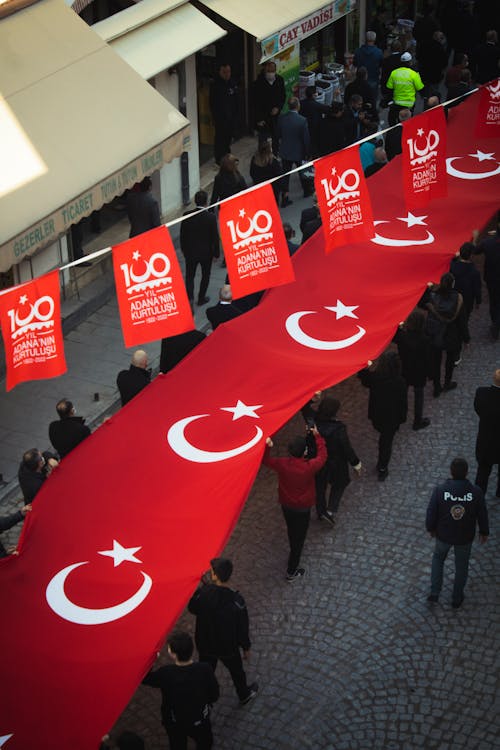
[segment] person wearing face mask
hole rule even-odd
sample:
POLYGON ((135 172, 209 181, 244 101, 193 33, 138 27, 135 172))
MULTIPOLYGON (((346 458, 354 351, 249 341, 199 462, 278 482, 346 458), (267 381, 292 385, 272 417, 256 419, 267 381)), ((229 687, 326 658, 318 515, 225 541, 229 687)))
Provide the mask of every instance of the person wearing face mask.
POLYGON ((283 108, 286 98, 284 78, 276 73, 276 64, 272 61, 267 61, 264 65, 262 71, 253 84, 253 103, 256 127, 260 143, 268 138, 272 138, 273 153, 277 154, 278 142, 276 138, 276 127, 278 118, 283 108))

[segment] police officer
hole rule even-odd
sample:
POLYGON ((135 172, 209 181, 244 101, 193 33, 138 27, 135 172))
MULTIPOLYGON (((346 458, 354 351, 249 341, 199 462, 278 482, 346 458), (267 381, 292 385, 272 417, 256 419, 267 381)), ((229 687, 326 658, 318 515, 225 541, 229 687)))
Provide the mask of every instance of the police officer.
POLYGON ((489 533, 488 516, 482 490, 467 479, 468 465, 464 458, 455 458, 450 465, 451 478, 436 486, 433 492, 427 509, 426 522, 427 531, 436 539, 435 548, 432 560, 431 579, 431 592, 427 601, 437 603, 442 586, 444 562, 451 547, 454 547, 455 565, 455 577, 452 598, 452 607, 460 608, 464 598, 463 592, 467 580, 469 561, 472 543, 476 530, 476 521, 479 527, 479 543, 486 543, 489 533))

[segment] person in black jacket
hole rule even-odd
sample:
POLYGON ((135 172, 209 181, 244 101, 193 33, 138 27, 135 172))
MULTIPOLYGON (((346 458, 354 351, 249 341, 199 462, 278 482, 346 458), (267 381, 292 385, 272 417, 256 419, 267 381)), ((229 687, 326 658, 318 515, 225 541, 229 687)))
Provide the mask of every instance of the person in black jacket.
POLYGON ((201 265, 201 278, 197 302, 199 306, 207 303, 210 299, 206 295, 209 283, 211 268, 213 260, 219 258, 220 252, 220 243, 216 217, 213 213, 205 210, 208 200, 208 194, 203 190, 199 190, 194 197, 196 208, 183 214, 191 218, 182 221, 180 231, 180 242, 181 250, 184 256, 186 265, 185 276, 186 289, 189 300, 193 304, 194 294, 194 279, 198 265, 201 265))
POLYGON ((160 362, 159 369, 161 373, 166 373, 172 369, 200 343, 206 338, 206 334, 198 330, 192 330, 180 334, 162 339, 161 343, 160 362))
POLYGON ((455 289, 462 295, 465 309, 468 320, 474 307, 474 302, 478 307, 481 303, 482 299, 481 291, 482 289, 480 273, 472 261, 471 258, 474 251, 474 245, 470 242, 466 242, 460 248, 458 257, 453 258, 450 265, 450 270, 455 280, 455 289))
POLYGON ((249 658, 250 646, 248 613, 244 599, 239 592, 230 588, 228 584, 233 568, 232 562, 225 558, 213 558, 210 563, 211 583, 206 583, 202 577, 202 584, 193 595, 188 605, 188 610, 196 616, 195 639, 200 661, 210 664, 214 672, 219 658, 229 671, 241 704, 244 705, 257 695, 258 687, 257 682, 248 686, 240 652, 241 648, 245 660, 249 658))
POLYGON ((161 225, 161 221, 158 203, 151 192, 152 188, 152 182, 150 177, 145 177, 140 183, 136 183, 126 196, 126 209, 130 224, 130 230, 129 237, 131 238, 150 230, 161 225))
POLYGON ((219 301, 217 305, 207 308, 206 315, 212 327, 214 332, 219 325, 235 318, 242 314, 242 312, 232 301, 232 294, 230 284, 226 284, 220 289, 219 296, 219 301))
POLYGON ((452 273, 446 273, 441 277, 439 285, 435 286, 431 292, 427 304, 428 313, 426 329, 431 339, 431 370, 434 387, 433 396, 438 398, 442 391, 450 391, 457 387, 457 383, 451 379, 455 365, 460 359, 462 345, 469 343, 470 337, 465 309, 462 296, 454 288, 455 281, 452 273), (443 352, 446 352, 445 372, 444 385, 441 387, 441 364, 443 352))
POLYGON ((161 709, 162 721, 167 733, 171 750, 186 750, 188 736, 194 740, 197 750, 209 750, 213 745, 213 739, 210 720, 210 711, 212 704, 216 702, 219 696, 219 686, 211 666, 203 662, 193 663, 192 657, 194 648, 193 640, 187 632, 172 633, 168 640, 168 652, 175 662, 148 673, 143 680, 143 684, 161 689, 162 703, 161 709))
POLYGON ((340 400, 325 395, 321 400, 316 417, 316 426, 320 434, 325 440, 327 451, 327 462, 316 475, 316 507, 319 519, 334 524, 334 515, 337 511, 343 494, 350 481, 349 466, 350 464, 359 477, 362 465, 350 442, 345 424, 336 418, 340 405, 340 400), (326 500, 326 488, 330 483, 330 493, 327 504, 326 500))
POLYGON ((493 465, 497 464, 498 470, 496 496, 500 500, 500 369, 497 369, 494 374, 492 386, 486 387, 479 387, 476 391, 474 402, 474 408, 479 418, 479 425, 476 443, 476 457, 478 465, 475 482, 483 491, 486 496, 489 478, 493 465))
POLYGON ((269 60, 264 65, 259 75, 253 84, 253 102, 256 126, 260 142, 271 137, 273 153, 278 154, 278 141, 276 135, 277 121, 285 103, 286 97, 285 85, 283 77, 277 74, 275 62, 269 60))
POLYGON ((33 448, 26 451, 24 454, 18 470, 18 480, 24 499, 25 504, 31 503, 52 471, 59 463, 53 454, 47 451, 42 453, 37 448, 33 448))
POLYGON ((151 382, 151 369, 147 369, 148 361, 146 352, 142 350, 137 350, 133 355, 131 364, 128 370, 124 370, 120 371, 117 377, 117 386, 120 393, 122 407, 133 398, 144 388, 151 382))
MULTIPOLYGON (((27 513, 31 512, 32 508, 31 504, 26 504, 18 511, 9 515, 0 517, 0 532, 7 531, 15 525, 23 521, 27 513)), ((7 556, 8 552, 0 540, 0 558, 7 556)))
POLYGON ((488 516, 482 490, 467 479, 468 465, 464 458, 455 458, 450 465, 451 478, 436 487, 433 492, 427 509, 426 520, 426 529, 436 541, 432 562, 431 577, 431 592, 427 600, 437 603, 442 586, 444 562, 450 549, 454 547, 455 563, 455 575, 452 598, 452 607, 459 608, 464 600, 464 589, 467 579, 470 553, 476 530, 476 522, 479 527, 479 538, 481 543, 486 542, 489 534, 488 516))
POLYGON ((214 146, 214 155, 216 163, 220 164, 223 157, 230 152, 231 143, 237 128, 239 108, 239 96, 237 84, 232 77, 230 64, 222 62, 210 88, 209 97, 209 103, 215 131, 214 146))
POLYGON ((220 200, 228 198, 247 188, 246 181, 240 173, 238 169, 239 160, 233 154, 227 154, 221 158, 219 171, 215 177, 213 187, 210 204, 213 204, 220 200))
POLYGON ((51 422, 49 426, 49 438, 53 446, 62 459, 81 442, 91 434, 90 430, 85 424, 84 417, 76 416, 74 407, 72 402, 67 399, 61 399, 56 406, 56 410, 59 416, 59 421, 51 422))
MULTIPOLYGON (((489 300, 489 311, 491 322, 490 332, 493 339, 498 340, 500 332, 500 210, 497 215, 497 224, 496 231, 478 244, 475 253, 484 253, 485 258, 484 267, 484 280, 487 287, 489 300)), ((478 230, 474 230, 473 235, 474 242, 476 242, 479 234, 478 230)))
POLYGON ((401 362, 398 354, 393 351, 386 351, 380 357, 375 369, 367 368, 358 373, 362 384, 370 389, 368 412, 368 416, 374 427, 379 433, 377 470, 379 481, 384 481, 388 475, 388 467, 392 451, 393 439, 401 424, 405 422, 407 417, 407 386, 401 374, 401 362))
POLYGON ((423 417, 424 392, 431 361, 431 342, 424 329, 426 320, 425 314, 417 308, 408 317, 405 323, 401 325, 395 335, 394 340, 398 347, 398 351, 402 365, 402 375, 408 387, 412 386, 414 390, 414 415, 413 430, 425 429, 430 423, 430 419, 423 417))

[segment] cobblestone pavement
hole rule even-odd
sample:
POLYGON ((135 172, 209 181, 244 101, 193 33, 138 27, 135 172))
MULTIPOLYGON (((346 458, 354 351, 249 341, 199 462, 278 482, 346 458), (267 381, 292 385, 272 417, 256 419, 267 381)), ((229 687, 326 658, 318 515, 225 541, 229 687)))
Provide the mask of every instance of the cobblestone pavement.
MULTIPOLYGON (((498 698, 500 628, 498 541, 500 502, 492 496, 493 480, 488 498, 492 537, 486 545, 474 544, 464 605, 458 611, 450 608, 453 560, 448 561, 440 604, 427 604, 433 543, 424 530, 425 509, 434 483, 447 477, 450 460, 460 454, 470 460, 472 481, 475 475, 474 449, 477 421, 472 404, 475 387, 489 383, 494 369, 500 365, 499 346, 488 339, 487 303, 472 317, 472 342, 455 374, 460 387, 433 400, 430 384, 427 389, 425 414, 433 420, 430 428, 416 433, 411 430, 412 413, 396 437, 389 478, 380 484, 375 476, 376 434, 366 420, 368 394, 355 376, 331 389, 342 402, 342 414, 364 466, 363 476, 348 487, 333 530, 312 519, 303 557, 307 577, 289 585, 284 579, 287 550, 285 526, 276 499, 276 476, 263 467, 224 553, 235 561, 234 586, 242 591, 249 607, 253 645, 247 676, 260 682, 260 693, 250 705, 240 709, 226 670, 218 666, 221 697, 213 712, 215 747, 224 750, 410 750, 417 747, 426 750, 492 750, 500 748, 500 708, 498 698)), ((159 692, 141 685, 112 732, 132 728, 145 736, 148 750, 168 747, 159 719, 159 692)), ((303 427, 297 416, 282 429, 274 442, 283 454, 288 438, 303 427)), ((193 630, 193 618, 185 612, 179 624, 193 630)))

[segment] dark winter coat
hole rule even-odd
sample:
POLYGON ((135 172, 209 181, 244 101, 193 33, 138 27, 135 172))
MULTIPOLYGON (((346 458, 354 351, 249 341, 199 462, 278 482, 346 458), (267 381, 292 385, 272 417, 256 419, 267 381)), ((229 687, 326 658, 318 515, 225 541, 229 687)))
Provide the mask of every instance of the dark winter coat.
POLYGON ((414 331, 401 328, 395 333, 394 340, 398 347, 398 351, 402 365, 402 375, 408 386, 415 386, 420 387, 425 386, 430 369, 431 347, 431 343, 428 335, 423 331, 414 331))
POLYGON ((350 482, 349 465, 355 466, 359 463, 359 459, 350 442, 345 424, 338 420, 321 421, 317 418, 316 425, 319 432, 325 440, 327 451, 327 459, 326 466, 330 483, 340 486, 346 486, 350 482))
POLYGON ((462 295, 455 290, 451 290, 450 294, 445 296, 435 291, 430 293, 430 300, 427 304, 428 314, 426 325, 426 330, 429 335, 434 348, 452 352, 459 351, 463 343, 468 343, 470 339, 465 309, 462 295))
POLYGON ((463 261, 458 258, 454 258, 451 263, 450 270, 455 279, 455 289, 462 295, 465 307, 469 314, 472 310, 475 302, 478 306, 481 302, 481 277, 479 271, 472 262, 463 261))
POLYGON ((479 426, 476 443, 476 456, 477 460, 483 463, 500 464, 500 388, 493 385, 489 387, 481 387, 476 390, 474 402, 474 408, 479 417, 479 426))
POLYGON ((49 438, 53 446, 61 458, 65 456, 87 437, 91 434, 90 429, 84 424, 85 420, 79 416, 71 416, 52 422, 49 426, 49 438))
POLYGON ((148 369, 141 368, 131 364, 128 370, 124 370, 119 373, 117 377, 117 385, 121 397, 122 407, 133 398, 145 387, 150 383, 151 377, 151 371, 148 369))
POLYGON ((401 375, 391 376, 382 374, 374 370, 364 369, 359 374, 362 384, 370 389, 368 409, 368 417, 377 431, 381 432, 388 429, 398 429, 400 425, 406 421, 407 415, 407 384, 401 375))
POLYGON ((428 507, 426 517, 426 525, 427 531, 435 533, 438 540, 453 545, 464 545, 473 542, 476 530, 476 523, 478 523, 480 534, 489 536, 488 516, 482 490, 468 480, 449 479, 434 489, 428 507))
POLYGON ((207 584, 197 589, 188 604, 188 610, 196 616, 195 642, 200 655, 229 656, 237 652, 240 648, 247 652, 250 648, 249 627, 248 613, 244 599, 240 593, 227 587, 214 584, 207 584))

